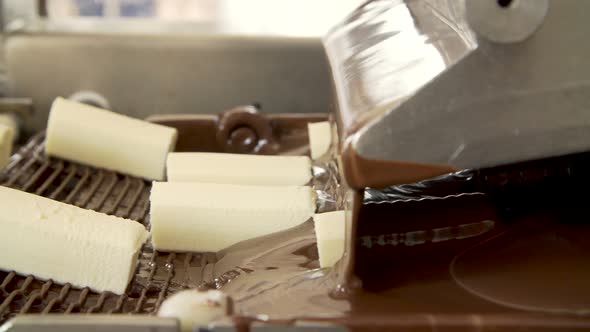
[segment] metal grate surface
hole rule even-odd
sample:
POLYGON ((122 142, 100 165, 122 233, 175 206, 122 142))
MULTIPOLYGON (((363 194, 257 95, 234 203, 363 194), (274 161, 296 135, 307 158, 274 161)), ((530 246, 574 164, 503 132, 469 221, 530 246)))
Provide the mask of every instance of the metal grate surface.
MULTIPOLYGON (((128 288, 126 294, 120 296, 108 292, 96 293, 86 288, 77 289, 68 284, 62 285, 49 280, 40 280, 31 275, 27 276, 18 275, 13 272, 0 271, 0 324, 14 315, 28 313, 132 313, 154 314, 164 298, 183 288, 194 288, 202 283, 204 267, 215 260, 215 254, 175 253, 159 253, 146 244, 142 250, 137 271, 128 288)), ((35 137, 12 158, 11 162, 1 175, 0 181, 2 185, 25 191, 88 209, 135 220, 143 224, 149 229, 149 200, 150 182, 137 178, 108 171, 96 169, 70 162, 46 157, 44 153, 44 135, 40 134, 35 137)))

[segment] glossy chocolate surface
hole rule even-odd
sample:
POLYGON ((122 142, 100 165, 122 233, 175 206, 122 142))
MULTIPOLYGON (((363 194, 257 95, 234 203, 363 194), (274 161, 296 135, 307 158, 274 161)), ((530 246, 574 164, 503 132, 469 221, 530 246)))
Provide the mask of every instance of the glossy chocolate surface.
POLYGON ((441 198, 391 202, 367 200, 361 211, 361 218, 372 218, 370 225, 361 224, 357 240, 356 274, 362 281, 363 287, 336 299, 331 295, 337 286, 337 269, 318 269, 311 222, 291 230, 242 243, 218 254, 221 259, 211 267, 214 275, 232 275, 231 281, 215 285, 235 298, 235 319, 258 320, 291 324, 297 321, 327 321, 345 325, 356 330, 370 330, 376 328, 407 328, 418 331, 449 328, 470 331, 476 328, 483 330, 522 328, 556 330, 590 328, 588 316, 590 289, 587 282, 590 272, 590 249, 584 240, 590 233, 590 228, 581 222, 562 217, 558 208, 555 213, 527 212, 513 218, 504 216, 488 195, 475 193, 441 198), (431 230, 422 236, 410 234, 421 230, 431 230), (372 245, 368 247, 366 234, 371 234, 372 245), (390 235, 397 234, 397 241, 390 235))
POLYGON ((307 123, 325 121, 329 118, 326 114, 264 114, 254 106, 245 105, 214 115, 181 114, 177 115, 159 115, 148 118, 149 121, 176 128, 180 134, 175 148, 177 152, 188 152, 192 151, 265 154, 285 154, 300 155, 309 153, 307 130, 307 123))
POLYGON ((590 329, 590 247, 586 240, 590 235, 590 226, 583 221, 587 210, 577 191, 589 183, 586 174, 588 155, 571 156, 477 171, 464 171, 417 183, 391 187, 383 190, 367 189, 360 209, 353 243, 355 256, 351 271, 342 267, 343 260, 334 269, 319 269, 312 221, 293 229, 240 243, 216 254, 216 259, 200 271, 205 281, 199 286, 222 289, 234 299, 233 320, 245 330, 255 321, 279 324, 293 324, 304 321, 333 323, 364 331, 383 329, 419 331, 443 330, 478 331, 511 330, 517 328, 547 331, 590 329), (338 284, 343 280, 349 280, 347 285, 338 284), (344 285, 346 292, 337 292, 344 285))
MULTIPOLYGON (((255 321, 294 325, 306 321, 338 324, 360 331, 388 330, 401 331, 511 331, 517 329, 536 331, 590 330, 590 239, 585 190, 590 183, 590 158, 588 153, 476 171, 467 170, 416 183, 394 186, 382 190, 366 189, 356 209, 356 225, 351 232, 351 257, 331 269, 319 269, 313 222, 309 221, 293 229, 242 242, 217 253, 194 253, 201 263, 197 264, 186 254, 160 255, 184 269, 140 269, 136 287, 131 287, 128 296, 132 298, 146 290, 158 292, 164 283, 168 288, 168 295, 186 288, 219 288, 232 297, 234 305, 233 321, 244 331, 255 321)), ((203 120, 191 119, 187 125, 179 119, 180 141, 193 142, 182 133, 204 134, 193 128, 215 128, 215 117, 203 120)), ((317 178, 316 189, 330 191, 339 178, 334 167, 327 167, 324 161, 315 164, 327 171, 317 178)), ((295 128, 306 131, 307 119, 294 117, 295 128)), ((291 130, 281 129, 277 137, 288 137, 291 130)), ((206 143, 194 141, 195 147, 206 143)))

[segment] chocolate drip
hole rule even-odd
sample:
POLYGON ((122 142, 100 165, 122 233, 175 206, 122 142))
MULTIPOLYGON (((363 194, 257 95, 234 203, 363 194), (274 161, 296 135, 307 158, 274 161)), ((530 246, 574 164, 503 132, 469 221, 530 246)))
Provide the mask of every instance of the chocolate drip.
POLYGON ((326 321, 347 326, 355 330, 378 328, 453 328, 459 330, 525 327, 529 328, 566 329, 574 326, 590 328, 590 288, 585 281, 590 277, 590 248, 584 239, 590 235, 590 228, 579 217, 574 219, 573 215, 586 216, 585 204, 580 204, 579 189, 588 185, 588 177, 582 170, 587 169, 588 155, 573 155, 565 157, 481 170, 467 170, 412 184, 399 185, 382 190, 366 189, 358 214, 358 225, 354 239, 354 265, 339 264, 331 270, 318 269, 313 252, 313 230, 311 224, 242 245, 250 248, 249 252, 229 248, 225 258, 235 251, 237 262, 226 262, 225 266, 246 266, 254 272, 240 275, 221 288, 235 298, 237 316, 242 318, 292 324, 297 321, 326 321), (259 263, 272 256, 272 262, 280 262, 269 271, 259 263), (308 240, 298 244, 289 241, 306 234, 308 240), (362 282, 361 288, 339 286, 354 284, 357 276, 362 282), (277 245, 284 242, 290 250, 278 251, 277 245), (539 313, 553 313, 550 317, 535 315, 539 313), (301 261, 294 257, 309 257, 301 261))

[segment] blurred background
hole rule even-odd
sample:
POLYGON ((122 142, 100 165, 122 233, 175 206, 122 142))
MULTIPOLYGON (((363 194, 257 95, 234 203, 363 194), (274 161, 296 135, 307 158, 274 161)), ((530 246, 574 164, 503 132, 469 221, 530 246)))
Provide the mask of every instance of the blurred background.
POLYGON ((2 40, 0 52, 0 96, 25 99, 28 111, 22 113, 23 138, 44 128, 51 103, 56 96, 94 96, 92 101, 116 111, 138 118, 171 114, 215 114, 238 105, 258 103, 264 113, 328 113, 332 105, 331 79, 321 37, 363 1, 358 0, 40 0, 1 0, 2 40))
POLYGON ((137 22, 149 20, 171 23, 178 23, 185 26, 190 24, 202 31, 248 34, 286 36, 321 36, 340 19, 360 4, 361 0, 199 0, 46 0, 46 7, 49 18, 73 24, 84 21, 88 22, 97 17, 110 20, 123 19, 129 19, 137 22))

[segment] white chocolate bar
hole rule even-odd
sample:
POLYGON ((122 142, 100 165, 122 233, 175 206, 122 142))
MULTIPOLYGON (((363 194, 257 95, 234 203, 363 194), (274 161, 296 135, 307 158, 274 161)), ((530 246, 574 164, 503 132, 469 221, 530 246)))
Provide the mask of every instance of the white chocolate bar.
POLYGON ((305 156, 269 156, 215 153, 189 153, 169 153, 167 160, 167 181, 188 181, 218 183, 257 185, 306 185, 312 177, 311 171, 312 167, 310 158, 305 156))
POLYGON ((327 153, 330 147, 332 138, 332 129, 330 124, 327 120, 323 122, 311 123, 308 124, 308 133, 310 144, 311 158, 315 160, 327 153))
POLYGON ((61 158, 140 177, 155 180, 163 180, 165 176, 165 167, 167 154, 174 149, 177 137, 176 129, 147 122, 102 109, 68 100, 59 97, 53 102, 49 116, 45 148, 47 155, 61 158))
POLYGON ((12 151, 14 131, 13 128, 0 123, 0 169, 4 168, 8 164, 12 151))
POLYGON ((291 228, 302 223, 311 218, 315 210, 315 194, 310 186, 263 186, 218 184, 191 182, 153 182, 150 199, 151 207, 150 215, 151 221, 152 243, 156 249, 166 251, 218 251, 241 241, 291 228))
POLYGON ((345 211, 334 211, 313 215, 320 265, 322 267, 332 267, 342 256, 344 252, 345 238, 345 231, 346 227, 345 220, 345 211))
POLYGON ((19 127, 16 118, 15 114, 5 113, 4 114, 0 114, 0 124, 7 126, 13 130, 13 134, 12 136, 13 142, 18 138, 19 134, 19 127))
POLYGON ((108 291, 118 294, 123 294, 135 270, 139 251, 149 234, 142 225, 134 221, 112 216, 66 204, 46 198, 9 188, 0 186, 0 263, 0 269, 26 275, 31 274, 41 279, 50 279, 59 283, 69 283, 76 287, 86 287, 99 292, 108 291))
POLYGON ((180 322, 181 331, 185 332, 196 331, 198 327, 204 327, 217 320, 226 316, 229 299, 224 293, 218 290, 212 290, 202 291, 194 289, 180 291, 163 302, 158 312, 158 316, 176 318, 180 322))

